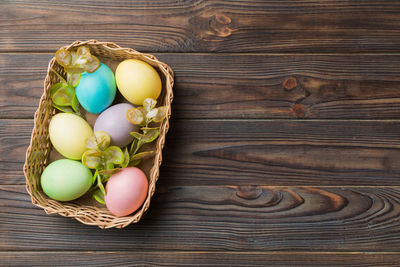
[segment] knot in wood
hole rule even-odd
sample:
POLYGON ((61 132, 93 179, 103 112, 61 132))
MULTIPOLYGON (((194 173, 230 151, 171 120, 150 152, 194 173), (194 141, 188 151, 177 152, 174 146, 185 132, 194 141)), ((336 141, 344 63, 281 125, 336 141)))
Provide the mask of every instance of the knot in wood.
POLYGON ((307 111, 305 106, 300 104, 294 104, 292 107, 293 112, 295 117, 300 118, 305 118, 306 116, 307 111))
POLYGON ((263 192, 262 188, 261 188, 257 186, 239 186, 236 193, 237 196, 243 199, 250 200, 258 199, 263 192))
POLYGON ((296 87, 298 86, 297 81, 295 77, 290 77, 286 79, 283 83, 284 88, 287 90, 291 90, 296 87))
POLYGON ((218 23, 224 24, 227 25, 225 24, 230 24, 231 22, 231 18, 223 14, 217 14, 216 13, 215 18, 218 23))

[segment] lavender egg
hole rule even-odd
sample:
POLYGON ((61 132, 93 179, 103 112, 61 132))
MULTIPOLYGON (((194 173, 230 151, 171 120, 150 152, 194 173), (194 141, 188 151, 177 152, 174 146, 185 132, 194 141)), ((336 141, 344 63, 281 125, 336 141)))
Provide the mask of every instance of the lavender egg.
POLYGON ((129 144, 133 139, 129 132, 137 131, 140 129, 135 125, 128 121, 126 114, 128 110, 136 106, 126 103, 121 103, 110 107, 101 113, 97 119, 94 126, 94 132, 101 131, 105 131, 110 135, 111 139, 111 144, 116 146, 123 147, 129 144))

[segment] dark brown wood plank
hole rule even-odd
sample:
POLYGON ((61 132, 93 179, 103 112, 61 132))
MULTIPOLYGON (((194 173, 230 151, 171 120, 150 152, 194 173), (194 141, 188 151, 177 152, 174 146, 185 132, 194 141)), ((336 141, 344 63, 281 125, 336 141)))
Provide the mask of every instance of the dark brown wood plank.
POLYGON ((400 188, 354 188, 350 187, 330 188, 247 186, 201 186, 159 187, 153 200, 149 211, 141 222, 123 229, 113 229, 105 230, 92 226, 83 225, 75 220, 54 215, 45 215, 44 211, 32 205, 24 186, 1 186, 0 191, 0 250, 7 251, 23 250, 66 251, 70 250, 113 251, 129 250, 139 253, 143 251, 278 251, 291 251, 350 252, 354 251, 375 252, 400 252, 400 219, 400 188))
POLYGON ((43 92, 43 86, 46 75, 48 62, 52 59, 53 54, 0 54, 0 82, 3 86, 3 88, 0 92, 0 118, 33 118, 35 112, 38 107, 40 98, 43 92))
MULTIPOLYGON (((245 185, 249 183, 276 185, 400 185, 400 135, 400 121, 319 121, 255 120, 251 121, 231 120, 172 120, 164 151, 164 160, 161 168, 160 183, 167 185, 228 185, 233 183, 237 185, 245 185)), ((25 180, 22 172, 22 168, 33 125, 32 120, 0 120, 0 168, 2 172, 0 184, 24 184, 25 180)))
POLYGON ((291 2, 283 1, 220 1, 216 0, 202 1, 120 1, 113 3, 106 1, 46 1, 34 2, 24 0, 20 1, 1 2, 0 33, 0 51, 50 51, 78 39, 97 39, 116 42, 123 46, 133 47, 139 50, 178 52, 300 52, 342 52, 399 51, 400 43, 400 18, 398 14, 400 7, 398 1, 355 1, 336 0, 320 1, 312 0, 291 2))
POLYGON ((400 255, 396 253, 332 253, 288 253, 246 252, 157 252, 159 251, 134 253, 130 252, 24 252, 0 252, 0 258, 2 258, 2 263, 8 266, 83 266, 173 266, 241 266, 314 266, 323 267, 330 266, 373 267, 398 266, 400 259, 400 255))
MULTIPOLYGON (((276 56, 248 54, 156 54, 160 59, 171 65, 175 72, 175 79, 173 113, 174 118, 287 118, 350 119, 400 119, 400 55, 280 55, 276 56)), ((43 90, 43 81, 45 77, 48 63, 53 54, 0 54, 0 81, 4 88, 0 92, 0 118, 32 118, 43 90)))
POLYGON ((271 120, 261 121, 200 121, 181 120, 172 122, 172 127, 167 140, 161 172, 161 182, 183 185, 234 184, 303 185, 400 185, 400 167, 398 163, 400 159, 400 127, 399 121, 278 121, 271 120))
POLYGON ((0 180, 0 184, 18 184, 25 183, 25 179, 23 173, 23 164, 25 160, 25 154, 30 142, 31 134, 33 127, 33 120, 0 120, 0 153, 1 157, 0 162, 0 171, 1 175, 0 180))

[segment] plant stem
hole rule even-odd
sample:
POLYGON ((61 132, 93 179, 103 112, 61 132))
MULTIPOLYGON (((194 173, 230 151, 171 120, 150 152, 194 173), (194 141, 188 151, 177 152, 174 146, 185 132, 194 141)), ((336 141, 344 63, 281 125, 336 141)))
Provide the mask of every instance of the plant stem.
POLYGON ((102 183, 100 174, 98 174, 97 179, 97 183, 98 181, 97 185, 104 195, 105 195, 105 191, 104 187, 102 183))
POLYGON ((133 155, 132 150, 133 152, 135 145, 136 147, 137 141, 135 138, 132 142, 131 146, 129 150, 129 155, 132 156, 133 155))
POLYGON ((140 148, 143 144, 141 141, 141 140, 140 138, 137 142, 137 143, 136 147, 134 151, 131 155, 132 156, 136 154, 139 150, 140 148))

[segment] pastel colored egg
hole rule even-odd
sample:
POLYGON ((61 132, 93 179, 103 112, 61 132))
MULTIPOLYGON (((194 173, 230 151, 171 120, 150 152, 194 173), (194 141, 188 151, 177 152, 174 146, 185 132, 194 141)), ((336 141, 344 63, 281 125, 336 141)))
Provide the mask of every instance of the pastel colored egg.
POLYGON ((53 199, 60 201, 70 201, 79 198, 87 192, 91 186, 92 174, 90 170, 80 162, 68 159, 61 159, 51 163, 46 167, 41 176, 41 186, 46 195, 53 199))
POLYGON ((128 121, 127 116, 127 111, 135 107, 128 103, 121 103, 110 107, 101 113, 97 119, 94 126, 94 131, 105 131, 110 135, 111 139, 111 144, 116 146, 123 147, 127 145, 132 142, 133 138, 130 134, 130 132, 137 131, 139 130, 139 126, 135 125, 128 121))
POLYGON ((148 182, 146 176, 143 171, 138 168, 134 167, 122 168, 119 172, 118 172, 111 176, 107 183, 106 188, 106 194, 105 199, 106 205, 109 211, 116 216, 120 217, 129 215, 138 209, 142 205, 146 198, 148 189, 148 182))
POLYGON ((49 128, 49 132, 50 140, 55 149, 61 154, 65 157, 71 159, 80 160, 83 154, 86 150, 86 141, 89 137, 93 135, 93 131, 89 124, 82 118, 76 115, 68 113, 59 113, 51 118, 49 128))
POLYGON ((100 67, 96 71, 92 73, 83 72, 78 85, 75 89, 78 100, 83 108, 89 112, 97 114, 103 111, 112 104, 116 94, 116 87, 115 78, 113 73, 111 69, 105 64, 101 63, 100 67))
POLYGON ((124 97, 130 102, 137 105, 142 105, 144 100, 147 98, 157 99, 161 92, 162 85, 160 77, 156 70, 149 64, 143 61, 134 59, 129 59, 120 63, 117 68, 115 73, 116 81, 119 90, 124 97))

